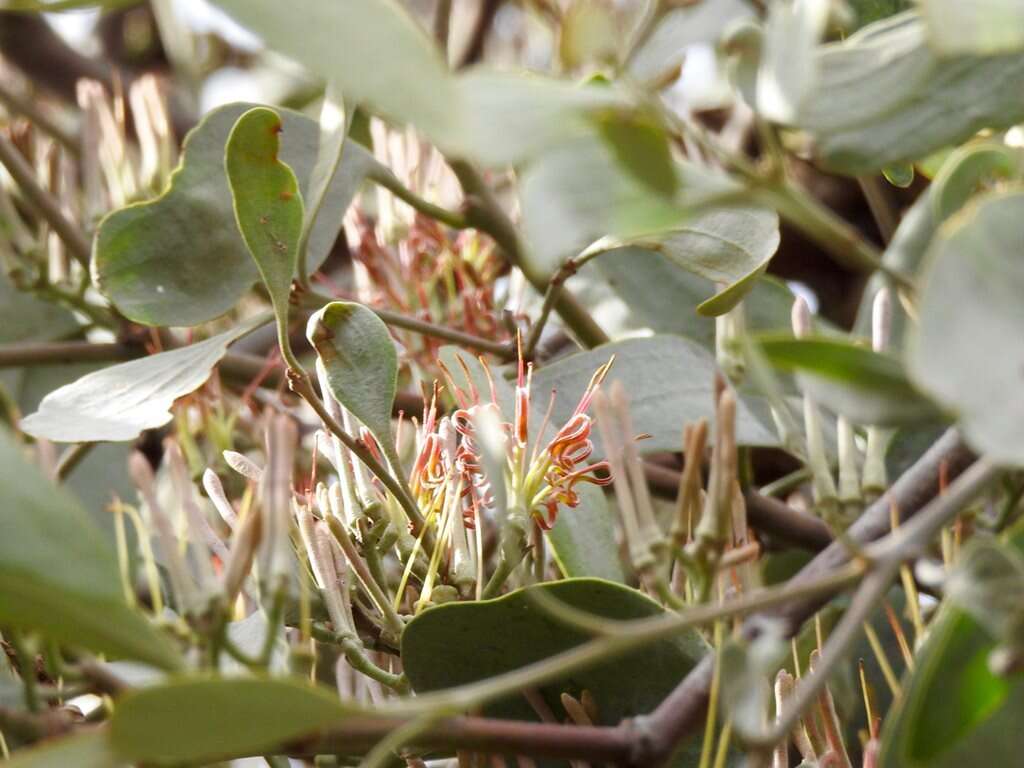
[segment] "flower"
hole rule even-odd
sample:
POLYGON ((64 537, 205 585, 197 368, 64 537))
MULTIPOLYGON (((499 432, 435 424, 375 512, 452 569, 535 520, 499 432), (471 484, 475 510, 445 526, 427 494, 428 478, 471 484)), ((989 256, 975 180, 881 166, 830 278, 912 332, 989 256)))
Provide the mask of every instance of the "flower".
POLYGON ((546 444, 542 442, 551 411, 550 407, 531 443, 530 426, 532 367, 519 357, 511 420, 502 411, 494 379, 486 360, 479 359, 489 384, 489 400, 482 397, 463 358, 457 358, 468 383, 468 392, 456 384, 451 372, 441 364, 449 386, 460 407, 449 416, 437 418, 437 387, 418 429, 417 454, 410 480, 413 492, 425 515, 445 507, 447 493, 459 494, 462 514, 467 527, 473 528, 482 510, 492 508, 495 498, 490 484, 500 479, 488 476, 482 448, 481 422, 488 418, 499 426, 494 441, 502 449, 502 477, 509 506, 524 510, 545 531, 554 526, 560 506, 575 507, 581 502, 575 487, 580 481, 605 486, 611 481, 607 462, 586 463, 594 450, 591 438, 592 418, 586 411, 612 363, 612 359, 595 372, 570 418, 546 444))

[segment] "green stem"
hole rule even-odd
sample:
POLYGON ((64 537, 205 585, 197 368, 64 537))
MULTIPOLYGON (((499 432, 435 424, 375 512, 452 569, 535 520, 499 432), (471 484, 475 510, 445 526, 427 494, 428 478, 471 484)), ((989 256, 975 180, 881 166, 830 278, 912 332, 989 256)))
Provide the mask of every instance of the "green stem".
POLYGON ((390 631, 396 639, 400 638, 405 626, 381 585, 377 583, 365 562, 355 546, 348 531, 340 520, 331 514, 325 518, 331 532, 360 582, 385 620, 390 631))
POLYGON ((819 245, 838 262, 856 270, 868 272, 879 271, 906 292, 913 294, 914 285, 911 279, 903 273, 884 264, 881 253, 871 244, 850 224, 801 189, 790 183, 765 182, 757 179, 751 179, 755 184, 755 194, 772 207, 788 222, 819 245))
POLYGON ((261 649, 256 661, 260 668, 265 669, 269 667, 273 653, 275 641, 277 640, 277 630, 282 621, 288 591, 286 583, 281 583, 275 590, 273 595, 270 609, 267 616, 267 623, 266 632, 261 649))
MULTIPOLYGON (((547 292, 550 276, 538 265, 532 262, 523 247, 515 227, 475 168, 467 162, 454 160, 450 163, 466 194, 467 218, 470 225, 490 235, 502 251, 510 264, 518 268, 537 291, 543 294, 547 292)), ((595 347, 608 342, 609 338, 586 310, 571 294, 561 293, 554 302, 554 309, 582 344, 588 347, 595 347)))
POLYGON ((431 203, 425 200, 404 186, 391 171, 384 168, 372 170, 367 176, 368 179, 391 192, 394 196, 405 202, 417 211, 454 229, 465 229, 471 226, 467 216, 461 213, 449 210, 431 203))
MULTIPOLYGON (((400 504, 417 533, 424 527, 425 522, 421 513, 404 483, 395 478, 385 466, 377 460, 366 445, 353 437, 331 416, 313 388, 309 375, 300 367, 289 370, 289 378, 291 389, 311 406, 324 424, 381 482, 400 504)), ((427 537, 432 539, 431 532, 427 530, 427 537)))

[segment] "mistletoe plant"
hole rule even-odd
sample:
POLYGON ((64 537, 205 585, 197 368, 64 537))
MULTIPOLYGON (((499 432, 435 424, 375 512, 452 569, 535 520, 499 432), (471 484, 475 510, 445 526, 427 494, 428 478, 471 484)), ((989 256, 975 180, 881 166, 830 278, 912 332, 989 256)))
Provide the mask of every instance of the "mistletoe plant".
POLYGON ((208 35, 166 1, 13 0, 0 5, 0 361, 4 427, 0 439, 0 752, 11 766, 217 765, 243 758, 283 765, 882 766, 1018 765, 1024 648, 1023 400, 1024 12, 1005 0, 890 2, 823 0, 485 0, 479 4, 385 0, 213 0, 234 24, 225 40, 208 35), (104 39, 142 48, 131 68, 114 57, 110 70, 60 41, 37 13, 100 6, 104 39), (282 70, 271 51, 291 59, 292 93, 192 113, 223 66, 282 70), (266 49, 232 50, 239 24, 266 49), (53 54, 41 74, 28 37, 53 54), (146 49, 164 65, 142 75, 146 49))

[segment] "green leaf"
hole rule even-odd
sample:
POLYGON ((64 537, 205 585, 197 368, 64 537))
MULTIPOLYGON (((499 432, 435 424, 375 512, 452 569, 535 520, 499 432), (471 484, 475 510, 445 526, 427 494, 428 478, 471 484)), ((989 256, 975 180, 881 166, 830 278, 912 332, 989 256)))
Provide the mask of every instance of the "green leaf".
POLYGON ((607 87, 579 87, 555 80, 483 71, 454 76, 448 70, 434 43, 394 0, 354 0, 340 4, 300 0, 298 8, 270 0, 217 0, 217 4, 266 40, 269 46, 295 59, 327 81, 337 85, 351 103, 363 105, 397 122, 411 123, 452 156, 463 157, 491 166, 521 163, 551 145, 591 131, 589 120, 593 113, 610 108, 628 108, 630 101, 620 90, 607 87), (294 24, 296 11, 302 13, 303 25, 294 24))
POLYGON ((754 10, 744 0, 716 0, 712 2, 705 2, 670 8, 661 18, 647 39, 631 56, 627 66, 632 77, 638 82, 651 81, 664 74, 670 67, 682 63, 688 49, 699 44, 715 44, 729 27, 754 16, 754 10))
POLYGON ((761 336, 758 340, 766 358, 775 365, 787 371, 797 372, 800 384, 827 408, 858 423, 884 425, 928 420, 936 417, 936 408, 923 398, 908 380, 899 361, 852 342, 833 338, 814 338, 796 339, 789 336, 761 336))
MULTIPOLYGON (((1019 677, 1001 677, 990 671, 989 656, 998 643, 971 614, 948 602, 933 621, 925 644, 916 655, 915 669, 903 686, 903 694, 886 720, 882 736, 881 768, 953 768, 976 763, 988 765, 1015 765, 1024 747, 1021 730, 1017 726, 1024 703, 1024 681, 1019 677)), ((1018 524, 1004 538, 1004 546, 1015 551, 1011 555, 1018 563, 1024 544, 1022 529, 1018 524)), ((1015 604, 1004 596, 995 596, 1008 607, 1015 604)), ((989 584, 996 589, 1005 589, 1005 585, 989 584)), ((1006 572, 1002 564, 996 571, 1006 572)))
MULTIPOLYGON (((995 643, 969 615, 948 605, 936 620, 926 643, 917 656, 917 666, 894 711, 887 717, 882 739, 883 749, 881 764, 883 768, 941 768, 962 765, 966 752, 970 760, 978 760, 990 764, 1013 764, 985 760, 985 752, 996 742, 1012 742, 1018 750, 1024 747, 1024 741, 1013 736, 1020 730, 1012 726, 1009 733, 982 727, 1007 700, 1011 689, 1010 682, 993 674, 988 668, 988 656, 995 643), (957 749, 969 741, 970 749, 957 749)), ((1020 695, 1014 697, 1019 707, 1020 695)))
POLYGON ((600 488, 589 484, 580 484, 575 488, 580 497, 580 503, 576 508, 561 507, 554 526, 546 535, 555 561, 565 577, 595 577, 618 583, 626 583, 627 577, 622 565, 615 537, 616 528, 614 514, 600 488))
POLYGON ((908 341, 908 372, 919 386, 958 414, 965 436, 974 447, 997 461, 1015 464, 1024 463, 1024 405, 1019 396, 1024 357, 1020 341, 1024 320, 1024 306, 1019 299, 1024 291, 1024 265, 1019 258, 1021 223, 1024 218, 1024 192, 1016 190, 989 196, 943 224, 925 267, 918 303, 920 326, 908 341))
POLYGON ((781 123, 792 123, 798 114, 801 106, 812 91, 817 81, 819 63, 815 55, 818 42, 824 33, 830 4, 813 0, 789 0, 770 4, 763 34, 761 56, 757 77, 757 109, 768 119, 781 123))
POLYGON ((38 410, 22 419, 19 427, 27 434, 59 442, 107 441, 132 440, 143 431, 164 425, 172 419, 170 409, 176 399, 193 391, 205 382, 213 368, 225 354, 230 344, 266 322, 267 317, 260 317, 204 341, 102 369, 89 374, 48 394, 39 405, 38 410))
MULTIPOLYGON (((1010 180, 1021 178, 1024 167, 1024 152, 993 142, 972 142, 947 154, 932 183, 903 217, 883 256, 883 264, 908 275, 917 272, 941 223, 966 205, 973 196, 1004 184, 1010 180)), ((877 291, 887 282, 885 276, 875 275, 869 284, 858 312, 856 332, 869 337, 872 302, 877 291)), ((891 347, 901 348, 905 329, 911 322, 901 302, 893 302, 891 347)))
POLYGON ((327 197, 331 183, 337 173, 342 160, 350 118, 345 112, 341 94, 329 85, 324 96, 319 123, 320 133, 316 161, 311 172, 307 191, 303 198, 305 205, 302 229, 299 245, 299 259, 304 261, 297 265, 300 272, 304 267, 308 274, 308 259, 305 252, 319 213, 327 197))
MULTIPOLYGON (((608 619, 627 620, 660 615, 664 610, 651 599, 631 588, 597 579, 570 579, 524 588, 493 600, 467 603, 450 603, 426 610, 408 624, 402 638, 402 658, 405 671, 416 693, 441 690, 482 680, 552 656, 585 642, 591 636, 558 622, 529 598, 531 593, 538 590, 577 609, 608 619)), ((599 710, 598 724, 614 725, 624 718, 651 712, 708 650, 698 633, 691 631, 596 665, 545 685, 538 690, 556 714, 562 712, 559 696, 564 691, 578 697, 583 689, 591 692, 599 710)), ((484 715, 535 722, 539 717, 522 697, 510 697, 483 707, 484 715)))
POLYGON ((302 231, 304 212, 297 179, 291 168, 279 160, 280 133, 283 129, 281 118, 274 110, 257 106, 240 117, 231 132, 226 146, 225 165, 232 196, 237 225, 270 295, 281 333, 286 336, 292 278, 295 273, 299 239, 302 231))
POLYGON ((523 75, 483 70, 468 72, 457 79, 460 109, 459 124, 448 133, 434 136, 434 140, 451 155, 475 160, 485 166, 517 165, 536 159, 555 146, 577 139, 592 137, 595 132, 594 119, 599 116, 611 121, 620 113, 628 120, 633 107, 623 92, 613 86, 590 84, 579 85, 533 75, 523 75))
MULTIPOLYGON (((259 277, 235 222, 224 162, 226 140, 237 119, 255 105, 238 103, 213 110, 186 138, 180 163, 171 178, 170 186, 159 198, 115 211, 101 221, 94 246, 92 269, 97 287, 121 312, 134 321, 150 325, 197 325, 227 312, 259 277)), ((353 141, 345 144, 341 166, 331 182, 310 237, 307 264, 312 271, 322 263, 337 238, 344 213, 368 171, 380 168, 370 153, 353 141)), ((278 109, 284 125, 281 137, 281 157, 308 186, 318 150, 319 130, 316 122, 292 110, 278 109)))
POLYGON ((969 54, 991 54, 1024 50, 1024 5, 1017 0, 977 0, 967 3, 956 0, 923 0, 920 4, 921 12, 927 31, 930 44, 940 56, 953 56, 969 54))
POLYGON ((310 317, 307 328, 307 335, 326 371, 328 384, 334 397, 370 430, 396 471, 402 466, 397 460, 391 428, 391 413, 397 389, 398 360, 395 346, 387 327, 374 312, 361 304, 350 302, 331 302, 310 317))
POLYGON ((54 303, 41 300, 30 294, 18 290, 13 286, 5 273, 0 272, 0 344, 10 344, 59 339, 71 335, 79 329, 79 325, 74 316, 70 311, 54 303))
POLYGON ((994 142, 978 142, 959 148, 952 152, 935 177, 929 191, 935 217, 940 222, 951 216, 963 207, 974 196, 999 187, 1007 181, 1021 178, 1024 173, 1024 151, 994 142))
POLYGON ((455 84, 439 51, 430 38, 395 0, 347 0, 343 2, 322 2, 318 0, 298 0, 294 3, 282 3, 275 0, 215 0, 215 4, 222 8, 240 23, 263 38, 269 46, 294 59, 339 88, 352 103, 363 105, 400 122, 412 122, 432 137, 444 135, 455 126, 457 99, 455 84))
MULTIPOLYGON (((603 253, 588 261, 567 285, 568 289, 583 301, 604 330, 614 339, 626 336, 657 334, 673 334, 688 337, 713 351, 715 342, 715 319, 697 313, 697 307, 713 296, 716 287, 711 281, 688 270, 657 252, 638 247, 629 246, 603 253)), ((781 281, 771 277, 759 277, 745 299, 744 309, 748 329, 756 330, 783 330, 789 328, 793 294, 781 281)))
MULTIPOLYGON (((582 392, 593 372, 613 355, 616 359, 603 385, 606 389, 616 380, 621 381, 628 398, 636 433, 651 435, 638 445, 644 451, 679 450, 684 425, 704 417, 713 423, 713 391, 716 369, 714 358, 705 348, 690 340, 672 336, 656 336, 611 343, 558 360, 535 371, 533 379, 533 395, 536 402, 546 401, 547 392, 558 391, 551 418, 553 424, 561 424, 568 420, 577 402, 569 393, 582 392)), ((741 396, 737 413, 737 437, 740 443, 750 445, 778 445, 778 440, 772 428, 758 416, 747 398, 741 396)), ((595 454, 602 455, 599 437, 595 442, 595 454)))
POLYGON ((0 433, 0 506, 4 511, 4 534, 0 539, 0 623, 37 631, 56 641, 172 669, 182 666, 181 658, 172 642, 125 602, 114 551, 71 496, 48 481, 36 467, 27 463, 9 435, 0 433))
POLYGON ((983 128, 1004 128, 1024 119, 1024 102, 1018 96, 1024 86, 1024 55, 1012 54, 984 57, 964 56, 940 59, 930 48, 924 25, 915 13, 905 13, 867 27, 842 42, 821 46, 818 57, 819 76, 816 90, 804 103, 796 123, 814 136, 817 154, 828 167, 848 174, 863 174, 896 164, 921 158, 942 147, 961 142, 983 128))
POLYGON ((4 764, 6 768, 52 768, 56 766, 73 766, 77 768, 118 768, 127 764, 112 752, 107 733, 94 729, 45 743, 28 749, 17 751, 4 764))
POLYGON ((738 193, 738 188, 724 176, 687 163, 677 163, 674 170, 679 180, 679 191, 671 198, 658 194, 631 174, 623 172, 613 150, 606 142, 590 137, 564 143, 547 151, 521 175, 520 193, 525 241, 540 267, 553 273, 566 258, 573 257, 600 238, 626 242, 671 230, 687 223, 690 213, 687 206, 738 193))
POLYGON ((238 756, 259 754, 342 721, 356 710, 341 704, 334 693, 297 681, 284 679, 231 678, 198 678, 183 679, 133 692, 120 700, 110 723, 110 739, 116 753, 127 760, 160 763, 206 763, 238 756))
POLYGON ((607 142, 620 165, 636 180, 655 194, 664 197, 673 196, 680 181, 676 174, 668 136, 660 125, 649 115, 639 114, 624 120, 621 115, 612 114, 597 117, 599 135, 607 142))
POLYGON ((903 163, 886 167, 882 169, 882 174, 889 183, 899 188, 908 188, 913 183, 915 174, 913 165, 909 163, 903 163))

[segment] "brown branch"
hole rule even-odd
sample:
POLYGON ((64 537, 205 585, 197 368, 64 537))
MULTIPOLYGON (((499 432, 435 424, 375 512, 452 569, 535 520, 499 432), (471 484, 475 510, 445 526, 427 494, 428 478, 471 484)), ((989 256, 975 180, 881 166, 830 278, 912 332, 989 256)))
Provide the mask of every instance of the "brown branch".
MULTIPOLYGON (((957 478, 976 458, 954 429, 950 429, 909 469, 899 479, 884 496, 869 507, 847 531, 849 538, 858 546, 877 540, 890 532, 890 509, 895 505, 902 520, 909 519, 939 493, 940 474, 944 471, 948 479, 957 478)), ((647 737, 641 745, 641 753, 634 756, 634 764, 657 765, 672 753, 673 749, 698 726, 706 712, 714 665, 714 654, 708 654, 687 676, 653 713, 640 719, 647 737)), ((793 636, 804 622, 829 599, 827 595, 808 597, 750 617, 743 622, 741 633, 749 641, 763 632, 766 619, 782 620, 787 636, 793 636)), ((850 562, 850 552, 843 543, 835 541, 820 553, 789 582, 794 585, 810 582, 838 569, 850 562)))
POLYGON ((832 543, 832 537, 826 525, 819 519, 809 514, 801 512, 778 500, 761 494, 753 490, 748 490, 745 495, 748 522, 755 530, 774 536, 801 547, 816 552, 823 550, 832 543))

